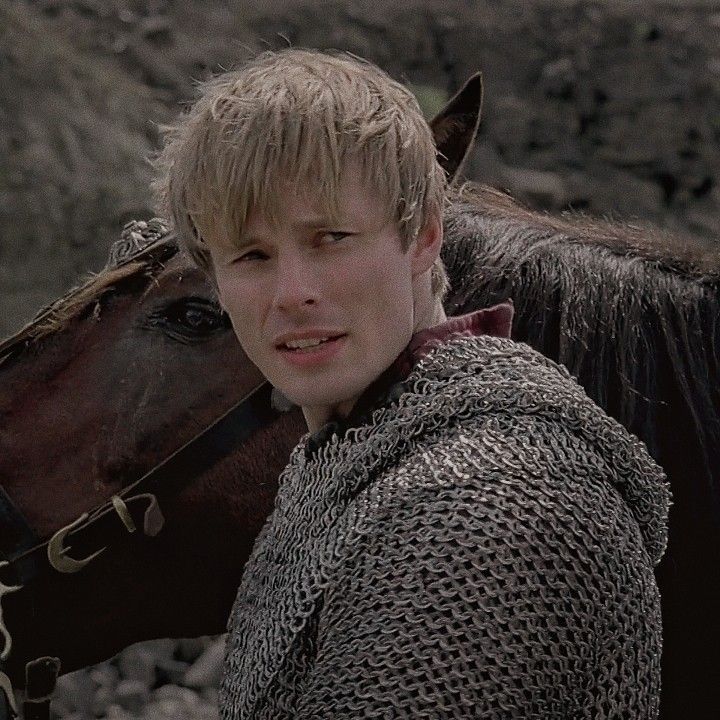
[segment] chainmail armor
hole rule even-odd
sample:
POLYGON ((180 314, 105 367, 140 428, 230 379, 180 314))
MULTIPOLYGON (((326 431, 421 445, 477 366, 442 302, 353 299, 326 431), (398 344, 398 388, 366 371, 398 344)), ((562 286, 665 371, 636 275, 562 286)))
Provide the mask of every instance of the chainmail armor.
POLYGON ((661 627, 659 598, 653 571, 666 546, 669 491, 663 473, 638 440, 593 404, 565 370, 525 345, 503 338, 456 337, 429 352, 413 369, 392 402, 373 411, 366 423, 333 436, 310 457, 303 450, 310 434, 304 435, 283 471, 274 510, 255 543, 229 621, 220 706, 223 720, 393 718, 423 719, 518 718, 657 718, 659 706, 661 627))

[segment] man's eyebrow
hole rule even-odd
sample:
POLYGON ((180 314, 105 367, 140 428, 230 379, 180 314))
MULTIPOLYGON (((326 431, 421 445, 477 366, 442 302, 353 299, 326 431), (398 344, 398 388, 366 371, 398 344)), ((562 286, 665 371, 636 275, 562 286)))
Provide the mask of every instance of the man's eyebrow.
MULTIPOLYGON (((290 224, 296 229, 305 229, 317 227, 321 227, 325 228, 338 223, 332 223, 329 217, 323 215, 319 215, 301 219, 290 224)), ((344 222, 346 218, 337 218, 338 222, 344 222)))
MULTIPOLYGON (((333 223, 327 216, 322 216, 318 215, 291 222, 291 228, 298 230, 302 230, 316 228, 328 228, 340 224, 347 224, 347 218, 341 217, 337 223, 333 223)), ((249 245, 262 243, 265 239, 264 236, 242 235, 234 245, 234 249, 241 249, 249 245)))

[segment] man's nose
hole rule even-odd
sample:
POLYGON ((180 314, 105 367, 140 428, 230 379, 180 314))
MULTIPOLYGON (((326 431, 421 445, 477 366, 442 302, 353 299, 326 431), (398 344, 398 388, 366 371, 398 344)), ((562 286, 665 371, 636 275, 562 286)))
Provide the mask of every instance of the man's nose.
POLYGON ((288 311, 310 304, 316 303, 318 298, 318 289, 315 274, 309 262, 299 254, 295 253, 278 257, 275 296, 275 305, 279 308, 288 311))

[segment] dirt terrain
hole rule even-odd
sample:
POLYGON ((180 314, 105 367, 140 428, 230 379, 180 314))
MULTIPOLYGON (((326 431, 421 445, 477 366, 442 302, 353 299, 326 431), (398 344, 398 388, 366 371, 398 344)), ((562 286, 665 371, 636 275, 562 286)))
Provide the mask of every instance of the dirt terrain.
POLYGON ((257 49, 295 45, 342 48, 370 58, 415 88, 430 113, 476 69, 483 70, 486 90, 481 136, 467 175, 507 189, 532 205, 552 210, 571 209, 645 220, 715 239, 720 218, 720 45, 720 2, 574 2, 510 0, 422 2, 418 0, 388 5, 366 1, 268 0, 264 3, 160 0, 7 0, 0 8, 0 308, 0 337, 20 326, 43 304, 67 289, 81 273, 102 268, 108 247, 127 219, 150 216, 147 157, 158 144, 158 124, 174 116, 194 93, 194 82, 219 69, 231 67, 257 49))
MULTIPOLYGON (((264 48, 291 45, 340 48, 367 57, 413 87, 430 115, 478 68, 485 74, 485 104, 479 141, 465 174, 505 189, 532 206, 553 211, 572 209, 653 223, 717 242, 720 206, 720 2, 669 2, 522 0, 409 0, 405 2, 267 0, 263 3, 171 0, 6 0, 0 4, 0 337, 11 333, 88 271, 102 269, 110 245, 128 219, 150 217, 148 156, 159 146, 159 125, 170 120, 193 95, 195 82, 264 48)), ((218 644, 207 639, 183 643, 163 641, 133 648, 112 661, 64 679, 54 709, 57 717, 215 717, 218 644)))

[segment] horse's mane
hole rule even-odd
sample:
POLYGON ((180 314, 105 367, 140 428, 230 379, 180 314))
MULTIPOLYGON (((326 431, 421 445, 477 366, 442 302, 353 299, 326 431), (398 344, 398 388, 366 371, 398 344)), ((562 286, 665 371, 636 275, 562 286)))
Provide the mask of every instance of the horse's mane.
POLYGON ((670 389, 661 386, 663 365, 673 375, 695 421, 698 437, 705 450, 720 440, 720 400, 718 350, 720 346, 720 246, 682 240, 651 228, 567 214, 558 218, 525 209, 497 190, 469 183, 454 191, 445 219, 446 240, 443 255, 454 291, 449 298, 449 312, 466 311, 485 303, 512 297, 527 333, 527 341, 557 359, 579 378, 595 401, 606 407, 611 384, 621 378, 619 420, 643 436, 654 452, 657 439, 655 423, 660 400, 670 389))
POLYGON ((493 188, 472 182, 468 182, 458 188, 452 189, 448 197, 449 204, 455 211, 460 207, 470 211, 481 208, 482 214, 490 220, 498 222, 504 221, 542 232, 552 232, 563 237, 563 242, 573 241, 596 246, 602 246, 627 258, 635 257, 649 261, 684 275, 715 280, 720 280, 720 242, 702 239, 673 231, 669 232, 651 224, 638 221, 626 222, 605 218, 601 220, 586 215, 579 211, 566 212, 557 216, 525 208, 507 194, 493 188))

